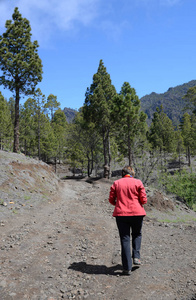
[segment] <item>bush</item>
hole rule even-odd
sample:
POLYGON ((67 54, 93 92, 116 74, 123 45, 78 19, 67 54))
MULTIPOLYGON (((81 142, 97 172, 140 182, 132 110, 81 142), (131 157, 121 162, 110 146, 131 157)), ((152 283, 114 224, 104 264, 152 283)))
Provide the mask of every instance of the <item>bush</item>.
POLYGON ((175 194, 186 202, 189 207, 194 208, 196 204, 196 174, 192 172, 188 172, 184 170, 180 172, 175 172, 174 175, 169 174, 165 174, 164 177, 160 177, 160 181, 164 186, 167 191, 175 194))

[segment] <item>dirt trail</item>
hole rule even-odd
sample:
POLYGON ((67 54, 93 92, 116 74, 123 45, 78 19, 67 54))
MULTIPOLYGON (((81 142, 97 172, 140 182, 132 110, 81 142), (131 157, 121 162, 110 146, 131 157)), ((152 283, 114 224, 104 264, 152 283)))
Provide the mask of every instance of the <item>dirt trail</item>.
POLYGON ((91 184, 83 180, 67 180, 62 182, 58 197, 49 202, 37 206, 26 211, 15 214, 10 217, 1 219, 0 248, 0 300, 7 300, 14 299, 20 300, 24 299, 37 300, 68 299, 133 300, 138 299, 143 300, 175 300, 191 300, 196 299, 196 265, 195 222, 177 224, 160 222, 152 218, 152 212, 145 219, 143 230, 142 255, 142 267, 134 269, 131 275, 127 277, 119 275, 121 271, 120 246, 115 221, 112 217, 113 208, 108 202, 108 198, 110 183, 104 180, 91 184))

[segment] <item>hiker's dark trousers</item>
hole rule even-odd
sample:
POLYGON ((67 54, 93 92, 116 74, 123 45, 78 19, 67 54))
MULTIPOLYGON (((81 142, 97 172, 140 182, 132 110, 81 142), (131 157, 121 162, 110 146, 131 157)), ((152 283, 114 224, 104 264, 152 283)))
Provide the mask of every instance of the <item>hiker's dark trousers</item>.
POLYGON ((143 216, 116 216, 116 221, 119 232, 121 244, 121 254, 123 269, 126 270, 131 270, 132 268, 132 258, 140 258, 140 250, 141 246, 142 232, 143 216), (132 230, 132 255, 131 255, 130 234, 131 228, 132 230))

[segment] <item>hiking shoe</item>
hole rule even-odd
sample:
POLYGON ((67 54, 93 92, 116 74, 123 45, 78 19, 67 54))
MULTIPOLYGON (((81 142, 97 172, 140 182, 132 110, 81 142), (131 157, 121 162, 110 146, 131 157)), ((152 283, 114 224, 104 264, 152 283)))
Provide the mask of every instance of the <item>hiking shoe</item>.
POLYGON ((133 264, 136 265, 141 265, 141 260, 138 258, 134 258, 133 260, 133 264))
POLYGON ((131 275, 131 270, 123 270, 122 275, 126 275, 127 276, 131 275))

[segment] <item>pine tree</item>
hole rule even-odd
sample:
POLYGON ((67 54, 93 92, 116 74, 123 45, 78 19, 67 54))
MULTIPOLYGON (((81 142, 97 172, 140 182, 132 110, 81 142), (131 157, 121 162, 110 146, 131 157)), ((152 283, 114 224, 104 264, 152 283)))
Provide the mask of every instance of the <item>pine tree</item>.
POLYGON ((50 158, 54 158, 56 154, 57 149, 56 148, 56 139, 53 128, 52 127, 50 121, 45 115, 44 113, 41 113, 41 117, 40 136, 40 148, 41 158, 43 161, 48 162, 50 158))
POLYGON ((97 72, 93 77, 93 82, 90 87, 87 89, 85 101, 83 109, 84 118, 87 122, 91 122, 95 124, 96 128, 101 136, 103 144, 104 170, 104 177, 109 177, 110 172, 111 156, 110 142, 111 120, 111 105, 113 98, 116 94, 115 88, 111 82, 110 76, 107 71, 101 59, 99 65, 97 72))
POLYGON ((13 127, 14 129, 15 115, 15 101, 13 97, 10 97, 8 103, 9 111, 10 109, 11 116, 13 127))
POLYGON ((37 130, 38 148, 38 156, 40 160, 41 158, 41 148, 40 144, 41 138, 41 128, 43 125, 45 118, 46 118, 44 114, 45 104, 45 95, 43 94, 42 93, 40 89, 38 88, 35 93, 34 97, 36 105, 36 112, 35 116, 37 125, 37 130))
MULTIPOLYGON (((53 131, 50 125, 49 117, 45 115, 45 94, 44 96, 39 88, 34 92, 34 98, 29 98, 24 104, 21 110, 20 123, 21 121, 20 128, 21 133, 20 140, 23 146, 24 153, 31 154, 36 156, 40 159, 47 159, 49 154, 49 153, 53 151, 48 149, 48 153, 45 148, 46 140, 48 144, 48 136, 49 132, 53 131), (43 140, 45 141, 43 144, 43 140)), ((51 134, 53 140, 54 139, 53 134, 51 134)))
POLYGON ((55 144, 56 153, 55 158, 55 170, 56 168, 56 164, 58 158, 59 160, 59 161, 64 158, 65 149, 66 145, 66 137, 68 124, 66 120, 66 117, 63 111, 59 108, 54 114, 54 116, 52 120, 51 125, 53 129, 56 141, 55 144))
POLYGON ((119 147, 119 151, 126 157, 128 157, 129 165, 133 165, 133 150, 134 140, 142 134, 146 133, 146 114, 140 110, 140 101, 138 97, 134 88, 132 88, 128 82, 124 82, 124 83, 119 94, 114 97, 112 104, 112 111, 113 121, 116 125, 117 131, 117 135, 119 147))
POLYGON ((20 110, 20 147, 23 152, 24 150, 25 155, 37 155, 37 133, 36 129, 37 127, 35 123, 36 105, 36 103, 35 99, 29 98, 28 98, 23 105, 20 110))
POLYGON ((190 150, 193 142, 192 131, 191 118, 189 114, 187 113, 186 112, 183 116, 181 124, 181 130, 184 144, 186 148, 186 156, 188 160, 188 164, 190 167, 191 163, 191 154, 190 150))
POLYGON ((38 55, 38 45, 37 41, 31 42, 31 29, 29 21, 21 15, 17 7, 16 7, 12 16, 13 22, 11 20, 7 20, 5 25, 6 31, 0 38, 0 64, 1 70, 3 74, 0 78, 0 84, 4 85, 4 87, 8 89, 15 94, 15 113, 14 136, 14 144, 13 151, 18 153, 19 147, 19 102, 21 93, 28 95, 33 94, 35 87, 42 79, 42 64, 40 59, 38 55))
POLYGON ((74 123, 72 123, 68 125, 68 133, 66 143, 66 161, 71 165, 73 174, 74 174, 75 177, 75 170, 79 168, 83 169, 84 166, 87 165, 84 148, 82 143, 81 143, 79 138, 80 136, 80 134, 78 130, 78 126, 74 123))
POLYGON ((181 132, 179 128, 175 131, 176 150, 177 154, 178 152, 179 164, 179 169, 181 172, 181 155, 183 154, 184 148, 183 138, 181 132))
POLYGON ((164 155, 164 160, 166 164, 166 153, 172 153, 176 148, 175 129, 170 118, 163 112, 163 108, 161 104, 160 110, 159 108, 157 108, 155 113, 154 113, 153 117, 148 136, 148 139, 152 146, 153 150, 158 149, 159 149, 160 153, 161 163, 163 169, 163 167, 162 152, 164 155))
POLYGON ((174 127, 171 120, 163 111, 163 107, 161 106, 162 107, 156 109, 156 111, 153 116, 152 122, 150 128, 149 135, 149 139, 151 143, 153 148, 159 148, 161 152, 162 151, 171 152, 175 149, 175 134, 174 127))
POLYGON ((189 88, 186 95, 183 97, 186 101, 187 105, 186 107, 187 109, 191 109, 192 113, 196 115, 196 86, 189 88))
POLYGON ((84 154, 85 159, 83 160, 87 161, 87 171, 89 177, 92 173, 92 172, 95 167, 99 167, 99 165, 101 161, 100 157, 102 152, 101 141, 100 135, 98 133, 95 124, 91 122, 86 122, 83 117, 82 110, 81 108, 81 111, 77 113, 73 123, 74 127, 71 129, 75 128, 72 134, 72 138, 76 140, 77 142, 81 144, 82 150, 84 154))
POLYGON ((196 114, 193 114, 191 117, 191 129, 192 143, 191 147, 194 155, 195 153, 196 155, 196 114))
POLYGON ((0 149, 6 149, 10 150, 10 146, 12 141, 12 129, 13 129, 12 125, 11 114, 9 110, 9 106, 7 102, 4 98, 0 91, 0 149))
POLYGON ((55 111, 59 108, 60 104, 61 103, 57 102, 57 96, 55 96, 52 94, 51 94, 47 97, 47 101, 45 105, 45 108, 50 112, 50 116, 51 120, 53 119, 55 111))

